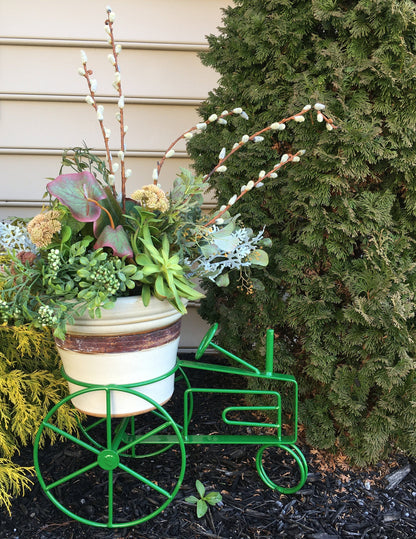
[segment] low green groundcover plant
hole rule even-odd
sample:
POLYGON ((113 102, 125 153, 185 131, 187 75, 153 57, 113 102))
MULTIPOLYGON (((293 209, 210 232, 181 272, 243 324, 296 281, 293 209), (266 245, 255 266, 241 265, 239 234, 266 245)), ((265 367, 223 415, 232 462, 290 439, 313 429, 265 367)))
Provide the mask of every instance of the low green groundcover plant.
POLYGON ((195 485, 197 491, 199 495, 199 498, 193 495, 186 497, 185 501, 196 506, 197 517, 201 518, 207 513, 208 509, 208 505, 214 506, 222 502, 222 495, 216 491, 212 491, 206 494, 206 489, 202 482, 196 479, 195 485))

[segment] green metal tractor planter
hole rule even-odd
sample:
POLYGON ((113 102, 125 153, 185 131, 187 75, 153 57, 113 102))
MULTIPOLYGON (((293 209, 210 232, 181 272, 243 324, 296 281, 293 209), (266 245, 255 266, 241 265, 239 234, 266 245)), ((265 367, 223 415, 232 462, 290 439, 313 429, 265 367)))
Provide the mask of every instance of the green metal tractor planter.
MULTIPOLYGON (((71 379, 63 372, 67 380, 86 387, 66 397, 51 409, 40 426, 34 445, 34 461, 39 482, 47 497, 68 516, 87 525, 108 528, 121 528, 140 524, 154 517, 166 508, 176 496, 185 475, 186 459, 186 446, 195 444, 244 445, 248 444, 259 446, 256 456, 256 467, 259 475, 267 486, 283 494, 294 494, 304 485, 307 475, 307 463, 301 451, 296 447, 298 386, 294 376, 273 373, 273 330, 268 330, 267 337, 265 371, 260 370, 211 342, 218 327, 215 323, 204 337, 195 356, 196 361, 178 360, 175 369, 177 379, 184 385, 181 422, 176 421, 168 411, 168 404, 162 406, 137 390, 137 386, 148 384, 159 380, 155 378, 139 384, 135 382, 125 385, 93 385, 71 379), (233 395, 241 398, 251 395, 268 401, 264 406, 250 406, 245 403, 225 407, 222 412, 222 422, 227 431, 236 428, 239 434, 193 433, 192 422, 196 400, 210 396, 233 395), (255 390, 191 387, 187 373, 191 368, 217 373, 217 378, 225 379, 227 374, 268 380, 267 387, 283 385, 290 389, 291 406, 290 425, 283 426, 281 394, 276 390, 255 390), (106 416, 99 418, 90 418, 79 426, 79 438, 59 428, 59 414, 63 407, 71 406, 70 400, 79 395, 97 391, 105 392, 106 404, 106 416), (287 452, 298 467, 294 485, 281 486, 269 478, 264 465, 267 452, 274 448, 287 452), (67 461, 57 463, 56 477, 51 477, 50 462, 42 465, 40 461, 44 435, 47 428, 66 440, 72 442, 71 448, 62 452, 67 461), (146 400, 152 410, 144 414, 118 418, 112 414, 112 395, 116 392, 124 392, 146 400), (220 365, 199 361, 209 346, 228 357, 239 366, 220 365), (89 497, 102 499, 104 515, 97 516, 88 503, 89 497), (150 459, 153 479, 144 476, 139 468, 144 459, 150 459), (239 417, 268 411, 266 416, 274 418, 270 423, 254 417, 239 417), (177 463, 177 469, 166 475, 166 466, 170 459, 177 463), (123 497, 123 489, 127 485, 133 501, 127 502, 123 497), (79 491, 85 489, 85 497, 80 499, 79 491)), ((174 396, 178 398, 178 388, 174 396)))

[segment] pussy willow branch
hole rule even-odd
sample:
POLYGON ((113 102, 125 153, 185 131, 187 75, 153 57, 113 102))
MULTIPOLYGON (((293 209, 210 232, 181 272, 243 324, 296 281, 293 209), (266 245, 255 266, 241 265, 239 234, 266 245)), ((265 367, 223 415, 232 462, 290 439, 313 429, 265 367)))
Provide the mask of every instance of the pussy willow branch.
MULTIPOLYGON (((120 143, 120 149, 123 156, 120 160, 121 187, 122 203, 123 209, 125 212, 126 186, 126 180, 127 182, 124 156, 125 148, 125 136, 124 113, 124 107, 119 107, 120 143)), ((118 60, 119 53, 117 51, 113 30, 113 22, 109 16, 106 21, 105 22, 109 29, 109 39, 112 49, 115 62, 114 67, 115 72, 120 74, 120 70, 118 60)), ((123 95, 121 81, 120 79, 117 85, 119 100, 123 95)), ((108 9, 108 15, 110 15, 111 11, 112 10, 108 9)))
MULTIPOLYGON (((203 225, 206 227, 212 225, 226 213, 230 208, 233 205, 248 192, 275 173, 284 166, 292 162, 298 162, 300 157, 304 153, 300 151, 293 155, 289 153, 287 154, 287 159, 279 163, 267 173, 260 176, 256 180, 252 180, 252 184, 250 188, 247 188, 241 191, 239 195, 231 198, 229 203, 213 216, 208 222, 203 225)), ((226 160, 248 142, 253 140, 258 136, 270 130, 274 130, 273 123, 250 136, 245 142, 240 141, 237 146, 230 151, 224 158, 222 158, 209 174, 205 177, 204 181, 208 180, 226 160)), ((276 123, 281 125, 285 124, 291 120, 295 120, 296 117, 302 116, 312 109, 308 106, 298 113, 283 119, 276 123)), ((333 120, 324 114, 321 109, 316 112, 322 116, 323 121, 331 127, 328 129, 336 129, 339 127, 334 125, 333 120)))
POLYGON ((298 153, 293 155, 288 153, 288 158, 286 162, 281 162, 272 169, 266 174, 264 176, 260 177, 255 181, 253 181, 253 187, 250 189, 245 189, 237 196, 232 204, 228 204, 220 211, 206 223, 203 226, 207 227, 215 223, 216 220, 222 217, 222 215, 228 211, 232 205, 233 205, 240 199, 248 192, 252 190, 252 188, 256 187, 259 183, 264 181, 265 179, 270 178, 271 175, 284 166, 294 161, 294 158, 300 154, 298 153))
MULTIPOLYGON (((89 93, 92 99, 92 105, 96 112, 98 112, 98 107, 95 95, 95 93, 92 88, 90 76, 94 72, 88 69, 86 61, 85 60, 82 64, 84 71, 84 76, 87 82, 89 93)), ((110 174, 114 174, 110 150, 109 147, 109 140, 106 134, 105 128, 103 120, 98 120, 104 141, 108 164, 109 172, 110 174)), ((113 193, 115 193, 115 189, 112 185, 113 193)))
MULTIPOLYGON (((189 130, 185 131, 174 140, 169 146, 166 150, 161 160, 157 164, 157 176, 159 176, 162 167, 167 158, 167 154, 177 145, 180 140, 185 139, 188 133, 192 133, 199 130, 201 128, 197 125, 193 125, 189 130)), ((231 115, 236 114, 232 111, 228 112, 223 113, 214 120, 206 119, 201 125, 205 124, 206 126, 221 118, 225 119, 224 118, 231 115)), ((154 182, 155 186, 158 182, 158 179, 154 177, 154 182)))
MULTIPOLYGON (((211 171, 211 172, 204 177, 204 182, 209 180, 212 175, 216 172, 218 168, 224 164, 232 155, 243 147, 247 142, 252 141, 258 136, 268 131, 273 130, 273 129, 270 125, 262 129, 251 135, 246 142, 240 141, 237 146, 230 151, 224 158, 220 160, 217 164, 211 171)), ((281 124, 285 124, 296 117, 302 116, 312 109, 307 109, 303 108, 302 111, 287 118, 285 118, 276 123, 281 124)), ((325 122, 332 125, 335 130, 337 127, 333 123, 332 119, 329 118, 320 111, 322 115, 325 122)))

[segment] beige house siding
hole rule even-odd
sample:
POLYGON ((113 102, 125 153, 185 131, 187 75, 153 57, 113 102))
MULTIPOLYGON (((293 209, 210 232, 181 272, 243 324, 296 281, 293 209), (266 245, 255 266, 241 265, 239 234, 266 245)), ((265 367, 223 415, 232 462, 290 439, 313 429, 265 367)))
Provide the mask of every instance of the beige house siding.
MULTIPOLYGON (((98 82, 97 96, 105 108, 105 125, 117 132, 110 119, 114 116, 116 99, 111 84, 114 75, 107 59, 109 50, 104 29, 106 3, 97 0, 64 2, 60 0, 0 0, 0 18, 2 25, 0 40, 0 218, 12 215, 31 216, 39 212, 47 178, 58 175, 62 149, 81 145, 84 141, 99 154, 104 155, 104 149, 93 110, 83 101, 86 94, 85 80, 76 73, 81 64, 79 50, 84 49, 88 57, 88 64, 98 82)), ((126 98, 126 119, 129 129, 126 140, 128 165, 133 171, 129 184, 132 190, 151 181, 151 174, 155 164, 173 138, 199 120, 195 108, 217 83, 217 73, 201 65, 197 53, 207 47, 205 37, 221 24, 221 8, 231 3, 223 0, 113 0, 110 4, 117 17, 115 28, 116 40, 124 47, 120 57, 123 87, 126 98)), ((194 348, 207 327, 196 313, 196 306, 191 306, 185 319, 181 347, 185 350, 194 348)), ((167 191, 177 169, 189 163, 183 147, 179 145, 177 155, 167 162, 160 180, 167 191)), ((111 150, 118 151, 117 140, 110 140, 111 150)))

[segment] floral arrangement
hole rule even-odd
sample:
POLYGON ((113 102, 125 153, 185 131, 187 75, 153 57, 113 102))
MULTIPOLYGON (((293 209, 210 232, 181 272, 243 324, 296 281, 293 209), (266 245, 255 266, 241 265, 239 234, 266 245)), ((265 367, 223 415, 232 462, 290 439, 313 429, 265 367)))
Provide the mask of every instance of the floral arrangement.
MULTIPOLYGON (((146 307, 152 297, 168 301, 183 313, 187 312, 183 300, 197 300, 203 296, 195 287, 195 279, 211 279, 221 286, 228 286, 228 272, 238 270, 244 282, 249 282, 250 266, 267 266, 268 257, 264 248, 271 244, 263 229, 256 233, 240 224, 238 215, 231 216, 229 209, 252 189, 261 187, 268 178, 275 178, 280 168, 299 161, 304 152, 282 154, 272 170, 259 172, 258 177, 250 180, 223 206, 210 214, 202 212, 203 196, 210 176, 226 171, 226 161, 247 143, 261 143, 266 132, 283 130, 289 121, 304 122, 306 113, 313 108, 308 104, 299 113, 271 124, 251 135, 245 135, 229 150, 221 148, 216 166, 205 176, 197 176, 182 168, 168 194, 161 189, 159 179, 164 162, 175 154, 174 146, 181 140, 189 140, 196 133, 203 133, 209 124, 227 125, 227 118, 232 115, 247 119, 247 114, 238 107, 215 114, 184 132, 172 143, 154 169, 152 182, 127 194, 127 181, 132 174, 126 165, 126 138, 128 127, 125 122, 125 105, 119 61, 121 46, 115 42, 113 30, 115 13, 108 6, 105 27, 112 50, 108 57, 114 69, 114 87, 118 95, 116 119, 119 125, 120 147, 115 160, 109 146, 111 131, 104 124, 104 108, 96 99, 97 82, 93 77, 85 52, 81 51, 80 75, 85 78, 88 89, 86 101, 95 111, 106 149, 106 161, 101 160, 84 146, 63 152, 61 174, 47 184, 48 205, 26 225, 2 223, 0 250, 8 252, 11 262, 3 265, 0 275, 0 321, 17 325, 29 321, 35 325, 53 327, 56 337, 64 338, 66 324, 87 310, 91 317, 100 317, 102 308, 112 308, 117 297, 140 294, 146 307), (7 233, 12 240, 5 242, 7 233)), ((328 130, 335 128, 332 121, 324 112, 324 105, 318 103, 314 106, 318 122, 325 122, 328 130)))

